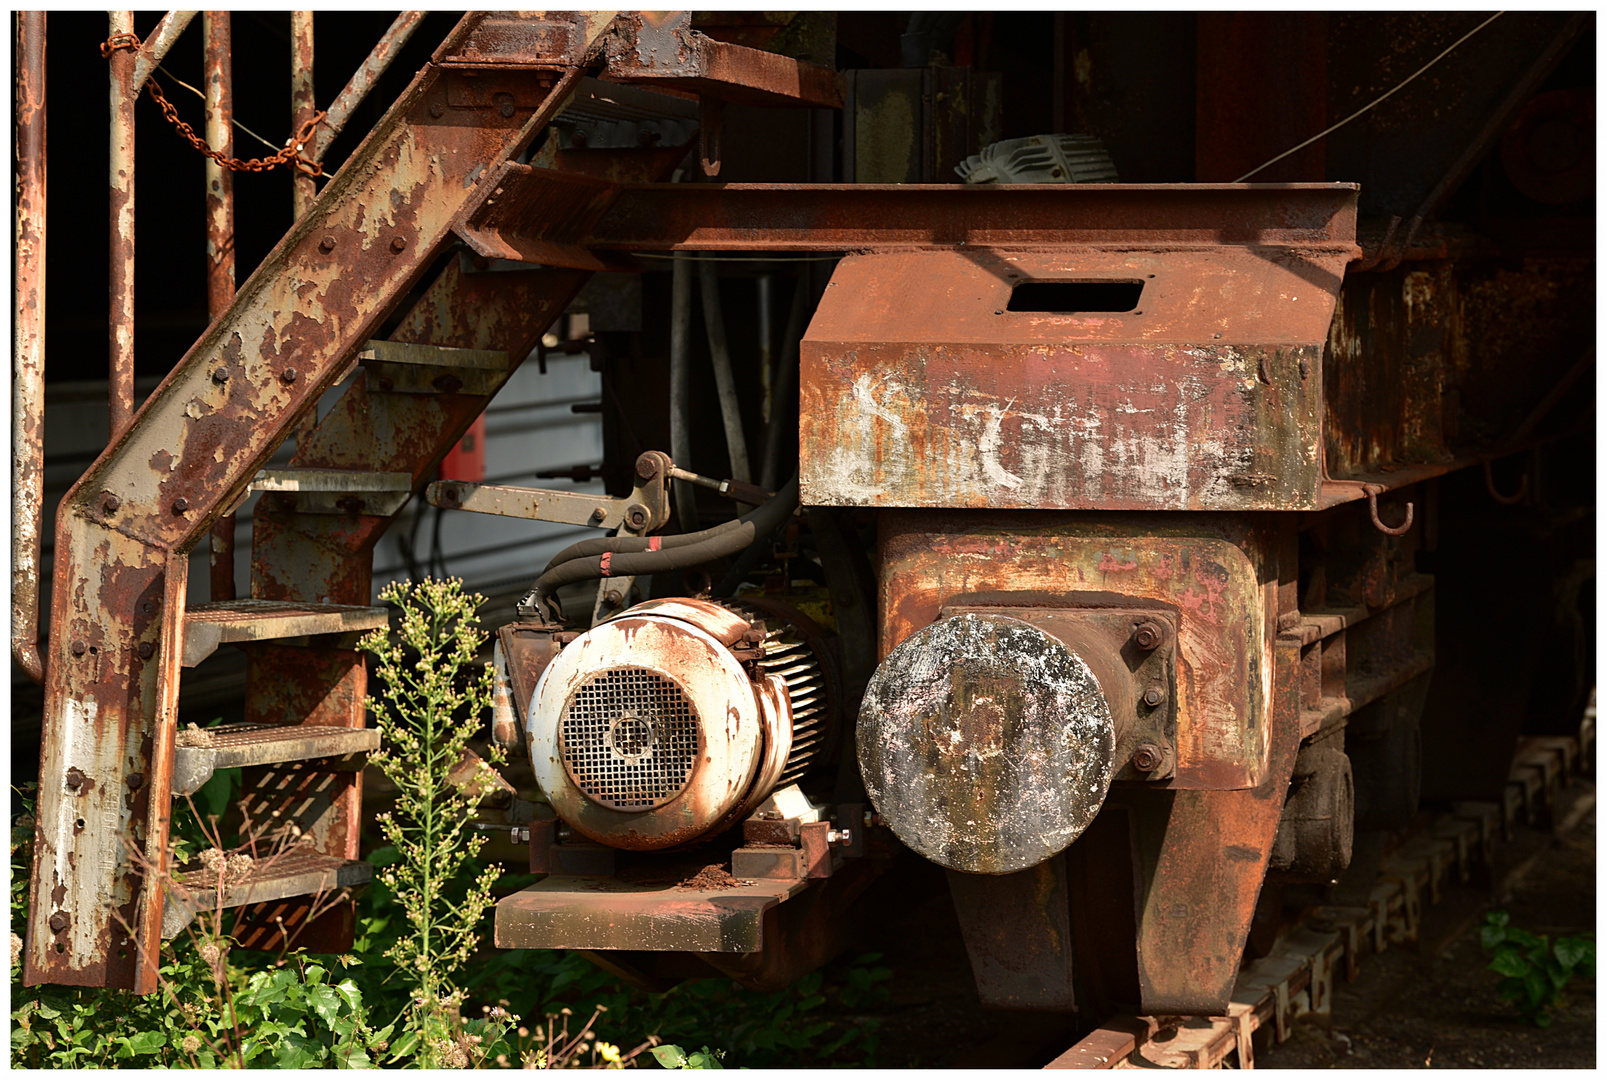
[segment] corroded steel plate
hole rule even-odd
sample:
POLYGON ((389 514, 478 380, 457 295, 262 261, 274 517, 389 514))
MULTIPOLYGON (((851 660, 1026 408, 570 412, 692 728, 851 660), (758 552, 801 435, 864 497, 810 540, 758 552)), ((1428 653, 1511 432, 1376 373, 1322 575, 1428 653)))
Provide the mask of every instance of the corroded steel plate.
POLYGON ((869 797, 886 824, 912 849, 945 867, 970 873, 1005 874, 1035 866, 1069 846, 1091 822, 1104 801, 1113 772, 1114 726, 1105 695, 1086 663, 1057 640, 1026 622, 1005 616, 964 614, 935 623, 912 635, 891 652, 870 680, 858 720, 858 754, 869 797))

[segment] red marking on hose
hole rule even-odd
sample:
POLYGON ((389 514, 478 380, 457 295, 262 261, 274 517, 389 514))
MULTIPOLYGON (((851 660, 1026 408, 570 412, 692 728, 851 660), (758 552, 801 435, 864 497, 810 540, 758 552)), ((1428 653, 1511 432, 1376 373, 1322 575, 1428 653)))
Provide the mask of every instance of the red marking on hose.
POLYGON ((602 576, 606 577, 610 576, 610 572, 611 552, 604 552, 601 558, 600 567, 602 576))
POLYGON ((658 536, 649 538, 649 544, 647 551, 651 552, 660 550, 662 538, 658 536))

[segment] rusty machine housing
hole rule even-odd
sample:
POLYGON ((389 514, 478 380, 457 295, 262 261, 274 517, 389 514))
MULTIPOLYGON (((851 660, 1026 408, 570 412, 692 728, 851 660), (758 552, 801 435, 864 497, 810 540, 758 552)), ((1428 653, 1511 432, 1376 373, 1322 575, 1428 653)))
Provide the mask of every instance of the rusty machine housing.
MULTIPOLYGON (((154 886, 166 866, 167 806, 219 768, 245 767, 251 813, 294 818, 309 838, 295 870, 220 897, 248 945, 304 923, 305 941, 336 949, 353 931, 350 899, 314 910, 309 897, 360 886, 366 671, 351 635, 386 623, 373 598, 373 548, 406 503, 604 529, 555 556, 495 636, 493 737, 520 760, 485 817, 518 837, 539 880, 497 905, 496 945, 577 950, 642 988, 716 974, 775 990, 874 932, 905 881, 946 881, 983 1006, 1068 1013, 1223 1014, 1247 949, 1299 905, 1353 895, 1423 799, 1473 796, 1501 769, 1519 725, 1478 702, 1493 619, 1569 627, 1550 702, 1563 712, 1589 688, 1589 470, 1592 261, 1568 236, 1594 215, 1568 162, 1529 142, 1535 125, 1576 116, 1585 16, 1521 16, 1455 58, 1492 76, 1406 145, 1384 124, 1251 168, 1322 127, 1353 85, 1383 80, 1363 16, 1165 15, 1170 44, 1148 45, 1124 16, 1052 15, 1056 100, 1037 135, 1010 118, 1036 106, 987 62, 976 28, 1027 25, 979 12, 903 67, 872 45, 884 15, 546 12, 465 14, 382 119, 66 496, 57 515, 48 641, 14 618, 17 659, 44 682, 40 799, 25 979, 153 990, 157 941, 186 917, 154 886), (435 479, 437 465, 562 313, 584 308, 593 320, 580 341, 604 379, 605 495, 435 479), (226 644, 249 654, 244 721, 201 739, 179 734, 178 676, 226 644), (250 595, 189 602, 185 561, 255 491, 250 595), (759 350, 736 343, 748 295, 751 264, 759 350), (789 139, 810 149, 801 165, 766 154, 789 139), (795 287, 785 330, 772 315, 782 282, 795 287), (1150 46, 1178 53, 1152 88, 1150 46), (1335 73, 1279 49, 1290 33, 1335 73), (1492 557, 1528 569, 1489 583, 1492 557), (288 466, 265 467, 293 434, 288 466)), ((1519 702, 1545 668, 1538 652, 1508 663, 1492 701, 1519 702)))

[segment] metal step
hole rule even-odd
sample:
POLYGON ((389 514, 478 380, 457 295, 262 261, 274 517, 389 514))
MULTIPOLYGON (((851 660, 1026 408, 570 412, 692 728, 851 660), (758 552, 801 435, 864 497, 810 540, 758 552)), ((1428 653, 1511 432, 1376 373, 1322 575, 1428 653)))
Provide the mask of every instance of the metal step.
POLYGON ((510 355, 504 351, 455 348, 375 339, 368 341, 356 357, 367 368, 370 389, 391 393, 460 393, 489 395, 502 385, 510 368, 510 355))
POLYGON ((253 599, 198 604, 185 612, 182 666, 194 667, 213 653, 221 644, 281 639, 326 634, 359 632, 388 626, 387 608, 374 606, 321 604, 253 599))
POLYGON ((165 901, 162 923, 162 940, 172 939, 188 925, 196 912, 213 911, 299 896, 307 896, 368 884, 372 878, 372 865, 358 860, 346 860, 305 850, 293 849, 265 857, 236 881, 225 875, 226 886, 219 904, 219 872, 204 867, 177 875, 165 901))
POLYGON ((260 470, 253 479, 250 488, 252 492, 276 493, 269 505, 283 512, 346 514, 360 513, 389 518, 397 513, 412 495, 412 477, 409 473, 297 468, 260 470))
POLYGON ((379 729, 315 725, 236 723, 204 729, 193 727, 178 732, 171 792, 175 795, 193 794, 219 769, 329 758, 349 759, 342 764, 359 768, 353 757, 378 749, 381 740, 379 729))

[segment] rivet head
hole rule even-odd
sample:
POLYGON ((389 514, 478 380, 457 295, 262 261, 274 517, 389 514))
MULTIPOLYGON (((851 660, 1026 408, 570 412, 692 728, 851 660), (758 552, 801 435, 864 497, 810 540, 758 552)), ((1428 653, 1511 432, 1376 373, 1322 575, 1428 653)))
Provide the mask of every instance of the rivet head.
POLYGON ((211 376, 212 380, 215 384, 222 385, 228 381, 229 375, 226 369, 221 368, 214 371, 211 376))
POLYGON ((332 236, 324 236, 319 243, 319 250, 325 254, 329 253, 334 249, 336 242, 332 236))
POLYGON ((141 659, 148 659, 154 654, 154 645, 150 642, 141 642, 137 649, 137 653, 141 659))
POLYGON ((114 495, 107 495, 103 501, 103 508, 106 513, 115 513, 120 507, 120 499, 114 495))
POLYGON ((74 640, 71 644, 71 651, 74 656, 83 656, 87 651, 87 645, 82 639, 74 640))
POLYGON ((286 384, 294 383, 298 376, 298 371, 293 367, 287 367, 281 371, 280 376, 281 381, 286 384))
POLYGON ((444 107, 441 103, 437 102, 430 105, 429 112, 432 118, 440 118, 444 113, 444 107))
POLYGON ((189 505, 186 497, 180 497, 173 500, 172 504, 172 509, 175 514, 182 514, 188 511, 189 505))
POLYGON ((67 915, 63 912, 58 911, 50 916, 48 922, 52 931, 59 932, 67 928, 69 921, 67 915))
POLYGON ((1151 707, 1158 706, 1165 698, 1165 693, 1161 688, 1152 686, 1145 691, 1143 698, 1145 704, 1151 707))
POLYGON ((393 238, 390 243, 390 247, 393 252, 399 253, 405 249, 407 245, 407 241, 404 237, 398 236, 393 238))

